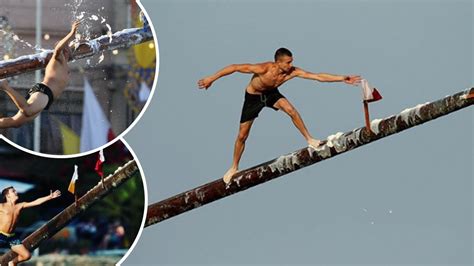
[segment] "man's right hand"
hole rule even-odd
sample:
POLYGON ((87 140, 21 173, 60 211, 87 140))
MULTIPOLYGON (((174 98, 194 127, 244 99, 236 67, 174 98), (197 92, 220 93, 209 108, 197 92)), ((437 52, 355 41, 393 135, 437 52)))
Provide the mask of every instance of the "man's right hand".
POLYGON ((214 81, 211 77, 208 77, 201 79, 198 81, 198 85, 200 89, 206 89, 206 90, 211 86, 214 81))
POLYGON ((79 26, 82 22, 84 20, 78 20, 74 21, 71 27, 71 32, 74 32, 74 34, 77 30, 79 26))

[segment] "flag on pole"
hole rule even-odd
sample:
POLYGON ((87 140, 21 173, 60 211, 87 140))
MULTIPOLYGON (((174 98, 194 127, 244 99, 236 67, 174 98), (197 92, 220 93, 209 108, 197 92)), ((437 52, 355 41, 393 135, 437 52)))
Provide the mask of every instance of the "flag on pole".
POLYGON ((102 167, 103 163, 105 160, 104 153, 103 155, 103 150, 100 150, 99 155, 99 157, 96 163, 95 167, 95 171, 102 177, 103 177, 103 172, 102 167))
POLYGON ((90 84, 87 79, 84 79, 84 98, 83 111, 81 135, 80 148, 80 152, 86 152, 99 147, 107 143, 115 137, 111 129, 111 126, 100 104, 96 97, 90 84))
POLYGON ((366 102, 372 102, 377 101, 382 99, 382 97, 380 93, 374 88, 370 87, 370 86, 367 80, 363 79, 361 81, 362 92, 363 94, 363 100, 366 102))
POLYGON ((76 182, 78 179, 78 166, 76 165, 74 165, 74 172, 69 185, 68 190, 71 193, 75 195, 75 186, 76 182))
POLYGON ((101 178, 101 182, 103 186, 105 186, 103 178, 104 177, 103 170, 103 162, 105 161, 105 157, 103 151, 104 150, 100 150, 99 155, 99 157, 97 161, 95 166, 95 170, 99 175, 101 178))

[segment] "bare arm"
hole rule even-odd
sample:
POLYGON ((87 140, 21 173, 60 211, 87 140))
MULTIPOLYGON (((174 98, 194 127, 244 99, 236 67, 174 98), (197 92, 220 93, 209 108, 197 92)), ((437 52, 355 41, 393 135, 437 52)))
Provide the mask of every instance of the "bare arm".
POLYGON ((62 39, 58 42, 54 49, 53 57, 57 59, 58 59, 58 57, 61 53, 62 51, 68 44, 75 35, 79 26, 81 22, 82 21, 74 21, 71 27, 71 31, 62 39))
POLYGON ((53 192, 51 191, 50 195, 43 197, 37 199, 31 202, 24 202, 23 204, 23 208, 27 208, 40 205, 52 199, 59 197, 61 194, 62 193, 58 190, 57 190, 53 192))
POLYGON ((357 75, 346 75, 348 76, 341 75, 337 75, 325 73, 312 73, 296 67, 295 72, 295 76, 306 79, 316 80, 320 82, 344 82, 348 84, 356 85, 360 83, 361 77, 357 75))
POLYGON ((205 89, 209 88, 212 84, 213 82, 222 77, 225 76, 235 73, 235 72, 251 74, 260 74, 265 72, 266 70, 266 64, 264 63, 262 64, 233 64, 225 67, 214 74, 212 75, 199 80, 198 85, 200 89, 205 89))

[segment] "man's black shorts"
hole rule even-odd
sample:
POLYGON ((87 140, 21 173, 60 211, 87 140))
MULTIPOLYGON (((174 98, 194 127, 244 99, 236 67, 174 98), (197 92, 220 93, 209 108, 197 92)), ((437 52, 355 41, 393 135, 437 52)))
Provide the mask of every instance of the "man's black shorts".
POLYGON ((28 94, 26 98, 28 100, 31 95, 36 92, 40 92, 48 96, 48 102, 45 108, 43 109, 48 110, 52 103, 53 103, 54 99, 53 93, 49 87, 42 83, 36 83, 28 92, 28 94))
POLYGON ((20 239, 17 237, 16 237, 14 233, 12 234, 6 234, 2 232, 0 234, 0 248, 10 248, 13 246, 21 245, 22 244, 20 239))
POLYGON ((239 123, 243 123, 255 119, 264 107, 269 107, 277 111, 279 110, 273 106, 280 99, 285 97, 279 92, 278 87, 265 92, 261 94, 251 94, 245 91, 245 98, 242 110, 241 118, 239 123))

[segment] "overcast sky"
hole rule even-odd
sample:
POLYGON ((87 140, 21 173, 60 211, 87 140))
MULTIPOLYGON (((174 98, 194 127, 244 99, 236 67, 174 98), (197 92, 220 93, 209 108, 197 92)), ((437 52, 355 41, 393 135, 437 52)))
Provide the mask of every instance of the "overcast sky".
MULTIPOLYGON (((244 94, 250 75, 234 74, 218 81, 207 91, 197 90, 196 81, 231 63, 253 63, 272 60, 274 51, 283 45, 294 53, 294 64, 309 71, 342 74, 360 74, 380 91, 385 99, 370 106, 373 119, 386 117, 418 104, 438 99, 473 86, 473 1, 348 1, 163 1, 141 0, 157 31, 160 54, 160 66, 157 90, 147 112, 125 138, 135 151, 144 169, 147 180, 150 204, 221 177, 230 165, 244 94)), ((472 241, 473 111, 471 107, 285 176, 273 181, 146 228, 138 244, 124 265, 153 264, 167 265, 184 264, 301 264, 324 265, 330 264, 367 265, 472 264, 472 241)), ((292 80, 279 89, 299 111, 313 135, 322 139, 337 132, 345 132, 364 125, 360 88, 337 83, 321 83, 305 80, 292 80)), ((307 144, 284 113, 265 109, 254 123, 241 164, 244 169, 303 147, 307 144)))

